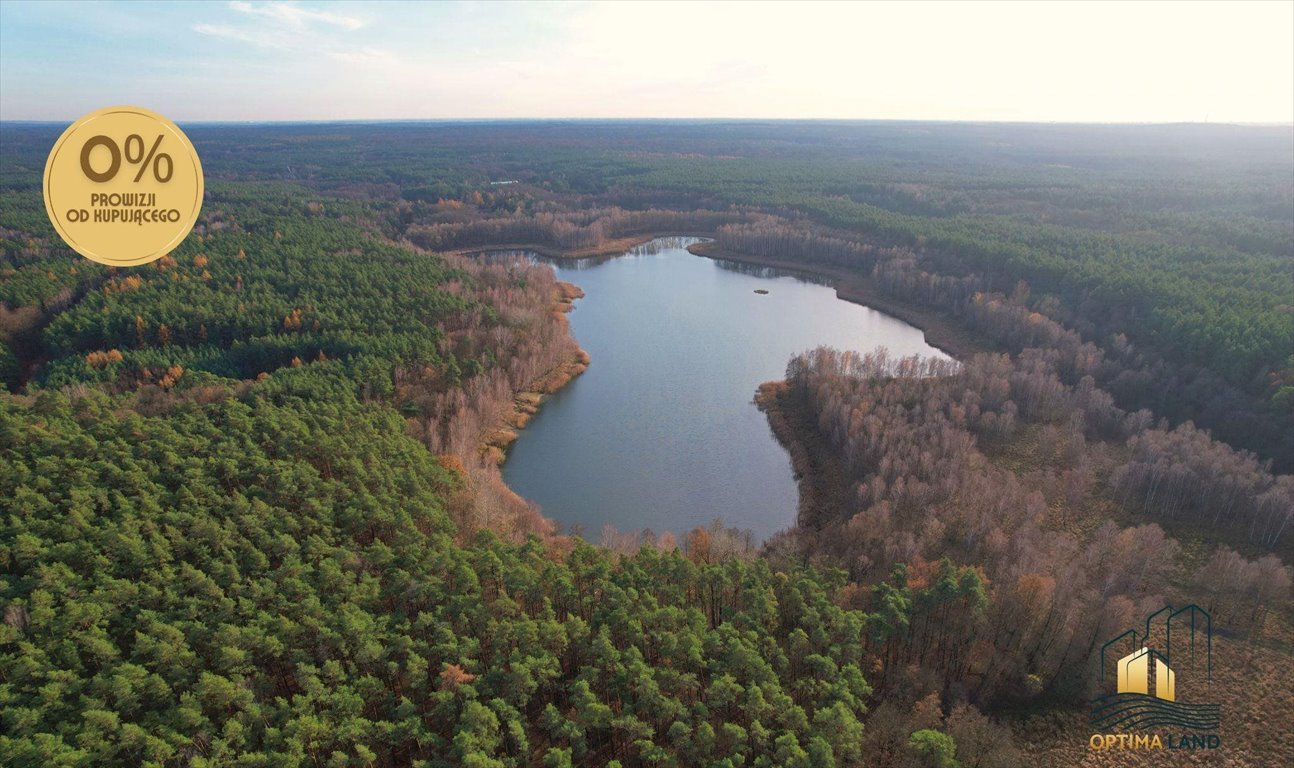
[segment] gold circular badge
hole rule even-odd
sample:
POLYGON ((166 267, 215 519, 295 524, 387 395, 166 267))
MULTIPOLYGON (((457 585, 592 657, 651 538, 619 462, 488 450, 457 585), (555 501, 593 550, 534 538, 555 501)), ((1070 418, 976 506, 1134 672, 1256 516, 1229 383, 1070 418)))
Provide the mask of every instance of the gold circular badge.
POLYGON ((69 246, 87 258, 110 266, 131 266, 152 262, 173 250, 193 228, 200 211, 204 187, 202 167, 191 141, 173 122, 147 109, 118 105, 95 111, 74 122, 60 137, 49 154, 44 175, 44 203, 56 231, 69 246))

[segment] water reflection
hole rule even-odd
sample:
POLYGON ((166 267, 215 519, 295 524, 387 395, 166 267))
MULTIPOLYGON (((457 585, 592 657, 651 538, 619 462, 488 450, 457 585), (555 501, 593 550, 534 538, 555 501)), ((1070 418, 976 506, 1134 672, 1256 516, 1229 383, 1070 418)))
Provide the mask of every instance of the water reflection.
POLYGON ((807 283, 827 286, 832 284, 830 279, 825 277, 808 272, 748 263, 725 259, 713 259, 715 265, 721 269, 765 279, 788 277, 807 283))
POLYGON ((634 247, 629 250, 625 255, 630 256, 643 256, 656 255, 665 251, 685 249, 694 244, 709 240, 705 238, 684 236, 657 238, 634 247))
POLYGON ((491 264, 504 264, 519 260, 534 264, 560 265, 563 269, 577 271, 592 269, 615 259, 652 256, 671 251, 684 250, 691 245, 710 240, 706 238, 687 236, 673 236, 656 238, 633 247, 626 252, 583 257, 554 257, 545 255, 532 250, 505 249, 499 250, 485 250, 468 253, 470 257, 482 259, 491 264))

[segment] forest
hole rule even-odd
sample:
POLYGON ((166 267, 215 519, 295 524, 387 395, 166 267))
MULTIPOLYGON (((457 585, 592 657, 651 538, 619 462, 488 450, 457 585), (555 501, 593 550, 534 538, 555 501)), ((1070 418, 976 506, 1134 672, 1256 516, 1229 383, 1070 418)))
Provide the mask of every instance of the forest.
POLYGON ((1070 126, 608 121, 595 123, 187 125, 208 175, 199 225, 174 253, 142 268, 108 269, 76 256, 52 232, 41 201, 40 171, 59 126, 0 124, 0 552, 0 764, 22 766, 968 766, 1070 765, 1086 758, 1085 704, 1100 686, 1094 647, 1167 601, 1197 601, 1218 623, 1219 676, 1237 689, 1224 703, 1228 760, 1237 765, 1292 762, 1289 740, 1265 738, 1258 724, 1294 716, 1282 684, 1294 653, 1294 143, 1287 131, 1219 126, 1070 126), (802 482, 797 524, 759 544, 730 519, 677 536, 606 530, 599 545, 566 534, 501 480, 501 453, 543 397, 588 365, 564 316, 576 292, 544 265, 473 258, 481 249, 526 247, 557 255, 607 255, 665 233, 707 236, 697 253, 798 266, 833 279, 841 296, 870 296, 960 331, 956 360, 894 358, 883 350, 807 350, 755 395, 802 482))

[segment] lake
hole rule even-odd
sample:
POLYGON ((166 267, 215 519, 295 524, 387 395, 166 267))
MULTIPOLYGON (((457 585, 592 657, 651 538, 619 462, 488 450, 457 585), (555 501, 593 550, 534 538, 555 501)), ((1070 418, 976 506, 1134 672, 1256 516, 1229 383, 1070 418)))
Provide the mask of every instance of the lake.
POLYGON ((874 310, 838 299, 833 288, 787 272, 694 256, 685 247, 697 240, 666 237, 612 259, 552 263, 559 279, 579 285, 585 293, 569 315, 574 335, 592 359, 587 371, 547 400, 513 446, 502 469, 505 482, 563 526, 597 540, 605 522, 622 531, 684 532, 721 517, 728 526, 750 529, 759 541, 795 523, 798 495, 789 456, 752 400, 759 383, 782 378, 791 355, 822 345, 862 351, 883 345, 898 354, 943 355, 925 344, 921 330, 874 310))

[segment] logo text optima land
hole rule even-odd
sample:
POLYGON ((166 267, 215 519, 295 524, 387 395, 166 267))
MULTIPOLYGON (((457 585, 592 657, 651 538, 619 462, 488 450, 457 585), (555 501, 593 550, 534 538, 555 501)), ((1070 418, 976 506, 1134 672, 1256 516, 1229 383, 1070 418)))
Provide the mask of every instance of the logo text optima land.
POLYGON ((1168 606, 1148 615, 1143 632, 1131 627, 1102 646, 1100 664, 1101 686, 1109 690, 1107 658, 1111 653, 1128 652, 1114 662, 1114 692, 1099 696, 1092 701, 1090 721, 1099 730, 1090 737, 1089 747, 1094 750, 1213 749, 1220 747, 1220 737, 1215 733, 1220 721, 1220 705, 1193 700, 1181 701, 1178 673, 1183 671, 1194 693, 1211 683, 1212 672, 1212 631, 1210 614, 1194 603, 1179 609, 1168 606))

